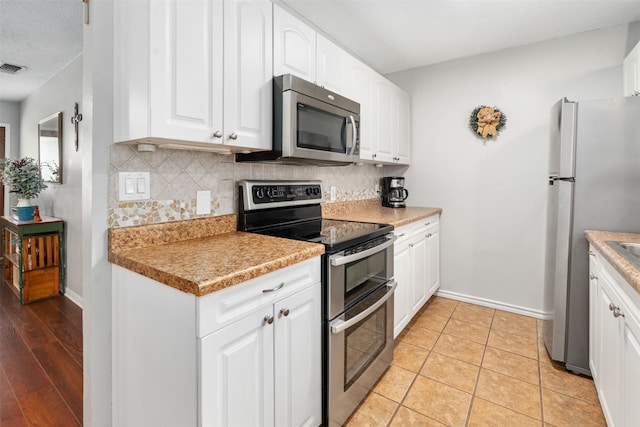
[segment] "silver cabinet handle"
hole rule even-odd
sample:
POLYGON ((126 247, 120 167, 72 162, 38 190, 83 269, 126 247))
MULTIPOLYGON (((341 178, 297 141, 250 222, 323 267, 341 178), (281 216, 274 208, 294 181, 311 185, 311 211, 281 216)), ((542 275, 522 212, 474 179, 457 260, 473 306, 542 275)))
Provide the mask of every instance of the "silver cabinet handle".
POLYGON ((591 274, 590 277, 591 280, 597 280, 598 278, 599 277, 593 274, 591 274))
POLYGON ((372 248, 350 255, 335 255, 330 257, 330 264, 333 266, 338 266, 342 265, 365 258, 386 248, 392 246, 398 236, 393 236, 386 241, 386 242, 372 248))
POLYGON ((280 310, 280 314, 285 317, 287 317, 289 315, 290 311, 288 308, 284 308, 280 310))
POLYGON ((285 284, 285 282, 281 282, 280 284, 275 287, 271 289, 265 289, 261 292, 266 293, 273 292, 278 290, 282 288, 285 284))
POLYGON ((338 319, 335 320, 330 323, 331 331, 334 334, 338 334, 356 324, 367 317, 387 302, 387 301, 393 294, 397 286, 397 282, 394 280, 387 286, 388 290, 387 293, 379 300, 374 304, 365 310, 361 313, 345 322, 345 321, 338 319))
POLYGON ((405 236, 406 233, 402 233, 396 236, 399 237, 397 238, 405 236))
POLYGON ((222 137, 222 134, 220 130, 215 131, 212 135, 212 138, 218 138, 218 139, 222 137))
POLYGON ((595 257, 595 253, 593 251, 589 251, 589 256, 591 256, 595 257))
POLYGON ((233 133, 229 135, 229 139, 234 140, 236 140, 238 137, 239 136, 235 133, 233 133))
POLYGON ((621 317, 625 317, 625 315, 620 311, 619 307, 615 306, 613 303, 609 303, 608 307, 610 311, 612 311, 615 318, 621 317))
POLYGON ((273 316, 270 315, 266 315, 264 318, 264 322, 269 325, 271 325, 272 324, 274 320, 273 316))
POLYGON ((424 226, 428 226, 432 223, 431 222, 428 222, 424 223, 424 226))

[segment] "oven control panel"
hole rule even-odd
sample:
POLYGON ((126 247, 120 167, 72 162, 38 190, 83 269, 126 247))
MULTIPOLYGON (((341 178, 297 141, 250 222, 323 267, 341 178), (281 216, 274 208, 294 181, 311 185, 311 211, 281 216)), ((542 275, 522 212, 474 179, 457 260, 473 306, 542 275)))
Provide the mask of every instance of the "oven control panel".
POLYGON ((246 180, 240 182, 241 193, 243 198, 244 210, 249 210, 306 204, 316 204, 322 201, 323 195, 321 181, 254 181, 246 180))

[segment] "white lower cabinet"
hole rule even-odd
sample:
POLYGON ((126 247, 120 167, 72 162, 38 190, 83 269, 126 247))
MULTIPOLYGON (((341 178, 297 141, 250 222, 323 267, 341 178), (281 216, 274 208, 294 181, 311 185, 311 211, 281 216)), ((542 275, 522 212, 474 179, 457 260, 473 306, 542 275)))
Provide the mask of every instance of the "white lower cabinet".
POLYGON ((592 259, 590 266, 591 281, 597 283, 597 289, 590 294, 590 314, 595 314, 595 321, 590 326, 590 362, 596 388, 608 426, 635 426, 640 418, 640 405, 636 404, 640 393, 640 294, 627 283, 620 275, 594 248, 590 246, 590 255, 592 259))
POLYGON ((413 317, 436 291, 440 284, 439 249, 439 215, 435 215, 399 228, 393 232, 398 238, 394 247, 394 275, 398 284, 394 296, 394 339, 403 330, 413 317))
POLYGON ((113 425, 138 427, 164 425, 202 426, 319 426, 321 422, 321 299, 319 258, 315 258, 202 297, 187 294, 114 265, 113 326, 113 425))

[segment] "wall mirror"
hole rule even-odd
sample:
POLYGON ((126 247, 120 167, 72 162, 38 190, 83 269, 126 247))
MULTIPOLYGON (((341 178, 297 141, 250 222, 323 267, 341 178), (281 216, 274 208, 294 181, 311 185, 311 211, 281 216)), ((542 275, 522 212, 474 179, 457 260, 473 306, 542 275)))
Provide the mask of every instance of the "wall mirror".
POLYGON ((62 143, 63 145, 62 132, 63 125, 62 118, 62 112, 58 112, 40 121, 38 125, 39 147, 39 160, 41 167, 43 180, 47 182, 62 183, 62 143))

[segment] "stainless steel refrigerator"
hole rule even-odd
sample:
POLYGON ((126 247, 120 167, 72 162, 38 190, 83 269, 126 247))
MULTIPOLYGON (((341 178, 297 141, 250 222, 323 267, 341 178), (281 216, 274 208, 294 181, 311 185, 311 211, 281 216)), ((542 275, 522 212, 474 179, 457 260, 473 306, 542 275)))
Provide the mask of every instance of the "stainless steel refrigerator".
POLYGON ((564 363, 569 371, 590 375, 588 362, 589 336, 588 306, 589 302, 588 245, 583 232, 588 229, 627 232, 640 232, 640 96, 614 99, 572 102, 562 98, 551 109, 550 156, 546 263, 545 280, 545 305, 552 310, 552 318, 543 322, 543 334, 545 346, 552 359, 564 363))

